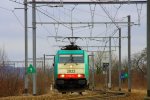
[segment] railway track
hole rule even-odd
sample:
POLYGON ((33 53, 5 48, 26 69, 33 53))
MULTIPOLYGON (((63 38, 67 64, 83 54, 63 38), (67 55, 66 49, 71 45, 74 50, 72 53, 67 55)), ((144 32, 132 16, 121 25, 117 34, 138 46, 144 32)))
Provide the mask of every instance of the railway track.
POLYGON ((43 95, 35 96, 30 95, 28 96, 16 96, 8 97, 0 98, 0 100, 116 100, 118 98, 122 98, 127 96, 128 94, 129 93, 114 91, 100 91, 102 90, 90 91, 89 90, 85 92, 84 91, 83 95, 82 95, 77 92, 72 93, 70 92, 69 94, 69 92, 65 94, 62 94, 58 92, 51 93, 43 95))
POLYGON ((109 100, 115 98, 119 98, 127 96, 128 94, 124 92, 113 91, 109 91, 105 92, 106 91, 96 90, 98 91, 93 91, 93 94, 88 94, 80 96, 82 95, 74 97, 72 97, 65 99, 62 100, 109 100))

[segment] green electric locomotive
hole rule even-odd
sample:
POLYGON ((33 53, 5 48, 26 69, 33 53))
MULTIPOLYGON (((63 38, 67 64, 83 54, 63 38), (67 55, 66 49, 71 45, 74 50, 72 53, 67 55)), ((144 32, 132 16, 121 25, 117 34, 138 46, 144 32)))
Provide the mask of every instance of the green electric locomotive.
POLYGON ((56 89, 61 90, 83 90, 88 88, 89 84, 89 64, 88 55, 86 51, 79 49, 81 48, 76 45, 72 44, 64 47, 66 48, 61 49, 63 50, 58 50, 56 56, 55 54, 54 67, 54 79, 55 83, 54 85, 56 89))

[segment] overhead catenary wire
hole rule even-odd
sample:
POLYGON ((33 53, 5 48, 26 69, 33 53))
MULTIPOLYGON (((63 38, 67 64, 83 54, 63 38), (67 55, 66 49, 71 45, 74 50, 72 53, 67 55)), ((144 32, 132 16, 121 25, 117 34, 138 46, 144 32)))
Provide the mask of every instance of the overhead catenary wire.
MULTIPOLYGON (((50 18, 55 21, 59 23, 60 21, 57 20, 44 12, 42 12, 45 10, 41 9, 44 10, 42 11, 36 8, 37 11, 46 16, 49 18, 50 18)), ((69 29, 70 29, 70 27, 66 25, 62 24, 60 24, 69 29)))
POLYGON ((20 2, 19 4, 21 4, 20 2))
POLYGON ((16 18, 17 20, 24 29, 24 26, 21 21, 15 13, 13 10, 12 12, 16 18))
POLYGON ((13 10, 3 7, 0 6, 0 10, 1 9, 8 11, 11 11, 12 13, 13 10))
MULTIPOLYGON (((49 15, 45 13, 46 12, 48 13, 48 12, 43 9, 39 10, 40 9, 36 10, 50 18, 56 22, 61 23, 61 25, 65 26, 66 28, 71 29, 70 27, 62 23, 60 22, 62 21, 59 21, 49 15), (44 11, 45 11, 44 13, 43 10, 44 11), (42 10, 42 11, 41 11, 41 10, 42 10)), ((85 26, 83 26, 83 27, 87 27, 85 26)), ((73 28, 73 27, 72 26, 72 28, 73 28)), ((82 27, 82 26, 81 26, 81 27, 82 27)))
POLYGON ((138 23, 140 26, 140 22, 142 10, 143 4, 141 4, 140 8, 138 8, 138 4, 136 4, 137 11, 138 17, 138 23))
POLYGON ((16 0, 10 0, 8 1, 14 2, 18 4, 24 5, 24 3, 22 2, 20 2, 16 0))
POLYGON ((73 34, 73 28, 72 19, 73 15, 72 14, 77 5, 75 5, 71 10, 71 34, 73 38, 74 34, 73 36, 74 32, 73 34))
MULTIPOLYGON (((119 29, 119 26, 115 23, 114 22, 115 22, 115 19, 119 10, 121 7, 121 5, 118 7, 116 12, 114 18, 112 18, 105 8, 101 5, 100 5, 103 10, 112 22, 114 23, 116 27, 119 29)), ((106 34, 107 32, 107 24, 106 26, 106 34)), ((92 1, 93 1, 94 0, 92 0, 92 1)), ((114 35, 114 34, 113 33, 113 35, 114 35)))
POLYGON ((23 29, 24 27, 24 26, 18 16, 16 15, 15 10, 15 9, 12 10, 4 7, 0 7, 0 9, 1 9, 11 12, 14 16, 19 24, 20 24, 23 29))
MULTIPOLYGON (((77 10, 77 12, 88 14, 90 14, 92 12, 87 10, 81 9, 79 7, 75 9, 77 10)), ((95 16, 108 18, 108 17, 97 12, 95 12, 95 16)), ((64 9, 67 9, 68 11, 68 9, 64 7, 64 9)))
MULTIPOLYGON (((41 25, 46 32, 51 35, 54 35, 50 32, 49 31, 42 23, 41 25)), ((42 20, 38 12, 37 13, 37 14, 39 18, 40 21, 42 21, 42 20)))
POLYGON ((57 43, 57 38, 58 34, 59 30, 58 32, 59 28, 59 24, 57 25, 54 24, 55 31, 56 35, 56 41, 57 43))
MULTIPOLYGON (((24 4, 20 2, 19 2, 16 0, 8 0, 14 2, 15 2, 19 4, 24 4)), ((23 1, 24 0, 22 0, 22 1, 23 1)))
MULTIPOLYGON (((16 1, 17 0, 15 0, 15 1, 16 1)), ((107 33, 107 32, 106 31, 106 33, 107 33)))
MULTIPOLYGON (((102 6, 104 5, 99 4, 100 6, 109 18, 114 24, 119 30, 119 26, 115 23, 114 23, 115 21, 110 15, 107 11, 105 7, 102 6)), ((121 6, 117 9, 117 11, 115 15, 116 16, 118 12, 118 10, 119 10, 121 6)), ((90 0, 92 1, 94 0, 90 0)))
POLYGON ((96 5, 94 5, 93 10, 91 5, 90 4, 91 17, 91 21, 92 23, 90 33, 91 38, 92 36, 94 25, 94 18, 96 5))
MULTIPOLYGON (((23 22, 19 19, 19 18, 15 12, 15 9, 11 10, 13 9, 9 9, 4 7, 0 7, 1 9, 11 12, 13 14, 17 21, 20 25, 22 28, 23 30, 24 28, 23 22)), ((22 5, 25 5, 23 3, 16 1, 18 0, 13 1, 15 0, 8 0, 22 5)), ((39 38, 44 39, 46 39, 40 36, 37 36, 39 38)))
POLYGON ((102 6, 104 5, 100 5, 100 6, 103 10, 108 16, 110 19, 118 29, 119 29, 119 26, 115 23, 114 23, 115 21, 110 15, 108 11, 107 11, 105 7, 102 6))
POLYGON ((85 27, 87 26, 83 26, 81 27, 85 27))
MULTIPOLYGON (((67 19, 70 19, 71 15, 68 13, 66 13, 66 9, 67 11, 71 11, 69 10, 73 8, 66 8, 64 5, 63 10, 59 9, 60 11, 60 13, 64 14, 65 17, 67 17, 67 19)), ((76 18, 72 18, 73 20, 78 21, 80 21, 76 18)), ((76 7, 76 9, 77 9, 77 8, 76 7)), ((62 19, 62 16, 61 17, 62 19)))
POLYGON ((119 9, 122 7, 122 4, 120 4, 119 7, 114 7, 117 9, 115 15, 114 14, 114 19, 116 19, 119 9))
MULTIPOLYGON (((102 57, 105 51, 106 47, 104 47, 103 51, 100 56, 101 57, 102 57)), ((117 29, 113 31, 115 32, 112 33, 112 36, 109 37, 111 37, 119 30, 117 29)), ((107 43, 110 41, 108 40, 106 41, 105 42, 105 46, 107 46, 107 43)))
MULTIPOLYGON (((72 20, 75 20, 75 21, 80 22, 79 20, 73 17, 72 17, 72 14, 71 15, 67 13, 64 11, 61 10, 61 9, 59 9, 61 13, 63 13, 65 16, 68 17, 69 20, 71 18, 72 20), (72 17, 72 18, 71 17, 72 17)), ((89 27, 89 25, 85 25, 83 26, 83 25, 79 26, 76 27, 74 26, 74 27, 72 26, 72 28, 74 31, 75 29, 77 30, 77 29, 80 29, 80 28, 86 28, 86 27, 89 27)), ((72 8, 71 7, 70 8, 63 7, 64 10, 68 10, 68 11, 71 11, 72 8)), ((61 24, 61 23, 58 23, 58 24, 61 24)), ((77 7, 76 8, 77 9, 77 7)), ((75 5, 76 6, 76 5, 75 5)), ((78 10, 77 10, 78 11, 78 10)), ((62 17, 61 18, 62 18, 62 17)), ((91 25, 90 25, 91 26, 91 25)))

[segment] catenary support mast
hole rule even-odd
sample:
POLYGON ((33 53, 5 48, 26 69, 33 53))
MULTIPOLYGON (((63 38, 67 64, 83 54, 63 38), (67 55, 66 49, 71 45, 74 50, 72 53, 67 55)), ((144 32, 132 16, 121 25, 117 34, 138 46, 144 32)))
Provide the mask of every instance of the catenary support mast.
POLYGON ((149 98, 149 100, 150 100, 150 0, 147 0, 147 83, 148 81, 147 86, 148 84, 147 91, 147 95, 149 98))
POLYGON ((24 93, 27 94, 28 92, 28 77, 27 73, 28 61, 28 16, 27 15, 28 11, 26 10, 28 10, 27 5, 27 0, 24 0, 24 22, 25 28, 24 26, 25 32, 25 74, 24 87, 24 93))
POLYGON ((111 89, 111 75, 112 63, 112 58, 111 45, 111 37, 109 37, 109 71, 108 84, 108 88, 111 89))
POLYGON ((131 20, 131 16, 129 14, 128 19, 128 92, 131 92, 131 23, 130 25, 131 20))
POLYGON ((118 67, 119 73, 119 91, 121 91, 121 28, 119 28, 119 69, 118 67))
MULTIPOLYGON (((35 0, 31 0, 33 1, 32 8, 32 21, 33 35, 33 65, 35 68, 36 70, 36 5, 35 0)), ((36 95, 36 73, 37 72, 33 73, 33 95, 36 95)))

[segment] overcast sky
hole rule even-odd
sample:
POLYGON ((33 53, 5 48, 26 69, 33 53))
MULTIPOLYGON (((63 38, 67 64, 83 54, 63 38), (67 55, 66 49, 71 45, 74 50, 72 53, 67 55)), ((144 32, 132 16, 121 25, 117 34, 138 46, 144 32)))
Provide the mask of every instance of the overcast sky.
MULTIPOLYGON (((79 22, 86 21, 90 22, 92 21, 92 17, 91 17, 93 14, 94 21, 102 22, 106 21, 111 23, 111 19, 108 17, 107 13, 108 14, 113 18, 115 17, 116 21, 122 21, 127 22, 127 16, 131 14, 131 21, 137 24, 140 21, 140 25, 132 26, 132 30, 131 41, 132 42, 131 47, 132 53, 136 53, 142 50, 146 47, 146 5, 144 4, 142 5, 95 5, 65 5, 62 7, 56 7, 58 8, 50 7, 54 5, 50 5, 39 7, 37 8, 44 13, 50 17, 48 17, 37 11, 37 21, 40 22, 55 22, 53 19, 57 20, 58 22, 65 21, 74 21, 79 22), (139 20, 137 10, 137 6, 140 10, 142 7, 141 14, 139 9, 140 20, 139 20), (105 8, 106 12, 104 10, 105 8)), ((5 49, 9 59, 12 60, 24 60, 24 14, 23 9, 14 9, 17 8, 21 8, 24 6, 8 0, 4 0, 4 1, 0 3, 0 38, 0 47, 5 49)), ((47 38, 47 36, 53 36, 57 34, 60 36, 71 36, 72 31, 71 30, 71 26, 69 25, 66 26, 70 28, 67 28, 63 25, 37 25, 37 57, 40 57, 44 55, 42 54, 55 54, 56 52, 59 48, 53 46, 56 45, 64 45, 64 43, 54 41, 56 40, 52 38, 47 38)), ((115 25, 95 25, 92 27, 88 25, 74 25, 74 31, 73 29, 74 36, 90 36, 90 33, 92 33, 92 36, 111 36, 116 29, 115 25)), ((96 42, 97 41, 83 40, 77 40, 77 44, 80 45, 104 45, 104 43, 96 42)), ((127 39, 123 39, 122 42, 122 54, 125 58, 127 55, 127 39)), ((32 30, 29 28, 29 57, 32 57, 32 30)), ((122 29, 122 36, 127 36, 127 25, 119 25, 122 29)), ((29 8, 29 27, 32 25, 31 22, 32 15, 31 12, 31 8, 29 8)), ((117 40, 112 40, 112 45, 118 44, 117 40)), ((103 48, 95 49, 97 48, 92 48, 92 50, 103 50, 103 48)), ((118 32, 114 35, 118 37, 118 32)), ((118 52, 118 48, 116 48, 116 52, 118 52)), ((17 1, 22 2, 22 0, 17 1)))

